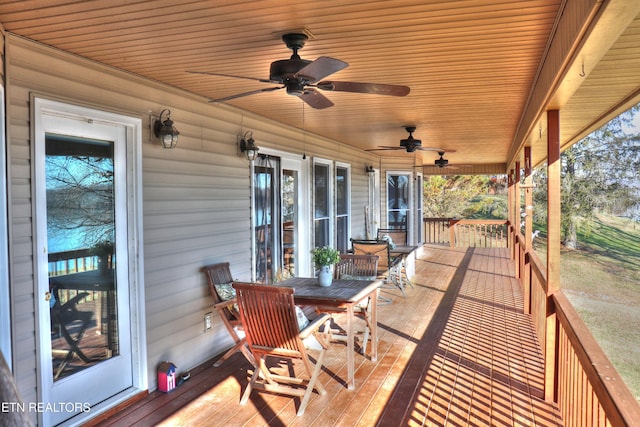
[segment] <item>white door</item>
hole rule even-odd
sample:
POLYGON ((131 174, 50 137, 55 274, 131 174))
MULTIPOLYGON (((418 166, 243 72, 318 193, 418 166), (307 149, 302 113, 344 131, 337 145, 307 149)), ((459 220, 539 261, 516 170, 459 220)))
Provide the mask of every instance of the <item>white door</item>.
POLYGON ((311 271, 310 258, 309 229, 303 225, 308 224, 309 212, 309 198, 308 161, 284 152, 264 149, 256 160, 252 167, 253 174, 252 187, 254 250, 254 261, 253 280, 270 284, 290 276, 308 275, 311 271))
POLYGON ((133 131, 131 126, 111 120, 108 113, 101 117, 93 111, 35 99, 35 183, 38 302, 40 375, 43 405, 43 424, 50 425, 60 423, 131 387, 134 381, 132 353, 130 295, 130 240, 134 240, 127 205, 127 141, 131 142, 133 131))
POLYGON ((285 275, 300 276, 306 274, 309 268, 309 241, 307 229, 303 226, 308 223, 308 183, 304 160, 297 158, 282 157, 282 203, 283 251, 283 271, 285 275))

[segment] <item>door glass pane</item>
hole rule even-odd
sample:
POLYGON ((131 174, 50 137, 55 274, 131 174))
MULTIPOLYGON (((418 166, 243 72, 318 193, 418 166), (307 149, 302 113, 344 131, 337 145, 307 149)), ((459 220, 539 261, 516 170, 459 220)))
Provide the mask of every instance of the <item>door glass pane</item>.
POLYGON ((118 347, 115 268, 116 264, 115 249, 114 142, 82 139, 46 134, 45 145, 47 232, 48 247, 49 301, 51 320, 51 347, 54 380, 59 380, 117 355, 118 347))
POLYGON ((283 170, 282 199, 282 225, 283 229, 282 233, 283 259, 284 277, 292 276, 296 276, 296 259, 295 259, 297 243, 297 235, 296 231, 298 226, 297 202, 298 186, 298 174, 296 170, 283 170))
POLYGON ((338 167, 336 169, 336 211, 337 215, 346 215, 348 212, 348 168, 338 167))
POLYGON ((387 189, 388 205, 388 228, 395 229, 406 229, 408 224, 406 224, 409 205, 409 175, 389 175, 387 189))
POLYGON ((315 164, 314 169, 314 175, 315 213, 315 218, 321 218, 328 217, 329 213, 329 190, 328 186, 329 176, 329 169, 328 165, 319 164, 315 164))
POLYGON ((348 170, 347 168, 338 166, 336 169, 336 249, 342 253, 346 253, 349 249, 348 220, 349 195, 348 170))
POLYGON ((254 188, 255 210, 254 224, 256 251, 256 280, 263 283, 271 283, 280 270, 282 257, 281 243, 280 208, 281 210, 280 193, 280 159, 272 156, 259 155, 254 166, 254 188))
POLYGON ((329 165, 323 164, 314 164, 314 205, 315 209, 314 216, 314 229, 315 247, 330 245, 330 220, 329 216, 330 210, 330 194, 329 181, 330 177, 329 172, 329 165))
POLYGON ((272 182, 273 178, 271 169, 264 167, 256 167, 254 180, 255 196, 255 221, 254 226, 257 257, 256 258, 256 279, 261 282, 266 283, 271 274, 271 259, 273 252, 272 247, 273 243, 272 226, 272 204, 273 200, 272 193, 272 182))

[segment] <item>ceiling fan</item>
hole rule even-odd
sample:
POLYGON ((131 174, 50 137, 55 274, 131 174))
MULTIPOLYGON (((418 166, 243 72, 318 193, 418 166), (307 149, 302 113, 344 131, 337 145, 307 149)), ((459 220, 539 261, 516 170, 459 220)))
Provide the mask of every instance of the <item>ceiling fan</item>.
POLYGON ((317 90, 330 91, 338 91, 396 96, 405 96, 410 92, 410 88, 406 86, 368 83, 330 81, 318 81, 349 66, 347 62, 323 56, 313 61, 301 59, 297 51, 303 47, 308 38, 307 34, 299 33, 283 34, 282 39, 286 46, 294 52, 289 59, 278 60, 271 63, 269 78, 265 79, 200 71, 186 71, 190 73, 245 79, 266 83, 281 84, 279 86, 254 90, 212 100, 211 102, 222 102, 259 93, 286 89, 287 94, 298 97, 312 107, 318 109, 328 108, 335 104, 317 90))
POLYGON ((449 164, 449 160, 444 158, 445 150, 439 150, 438 152, 439 158, 434 161, 434 165, 426 165, 414 166, 417 168, 421 168, 425 169, 430 168, 443 168, 458 169, 459 167, 472 166, 469 164, 449 164))
POLYGON ((400 146, 381 146, 378 148, 365 150, 368 151, 397 150, 404 150, 409 153, 414 152, 417 150, 424 151, 432 151, 445 152, 447 151, 452 152, 455 150, 445 150, 440 148, 426 147, 422 147, 421 140, 413 138, 413 132, 415 132, 416 128, 415 126, 403 126, 409 134, 408 138, 400 140, 400 146))

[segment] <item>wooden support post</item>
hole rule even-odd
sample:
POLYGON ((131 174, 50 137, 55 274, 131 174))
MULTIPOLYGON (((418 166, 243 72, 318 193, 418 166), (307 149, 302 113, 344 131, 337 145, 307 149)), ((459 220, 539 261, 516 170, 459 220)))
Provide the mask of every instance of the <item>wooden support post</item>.
POLYGON ((558 110, 552 110, 547 112, 548 139, 547 143, 548 163, 548 187, 547 244, 547 308, 546 336, 544 349, 545 353, 545 400, 550 401, 557 401, 557 381, 556 377, 557 367, 557 350, 556 340, 557 328, 555 311, 552 306, 552 300, 551 295, 560 287, 560 251, 561 219, 561 173, 560 150, 560 123, 558 110))
MULTIPOLYGON (((525 226, 524 228, 525 254, 528 254, 532 251, 532 233, 533 211, 533 184, 531 162, 531 147, 524 147, 525 169, 524 173, 525 177, 524 185, 520 187, 524 189, 524 218, 525 226)), ((530 262, 525 262, 525 267, 522 273, 523 280, 524 306, 524 313, 531 313, 531 266, 530 262)), ((526 255, 526 259, 531 259, 526 255)))
MULTIPOLYGON (((520 174, 520 161, 516 161, 515 165, 514 188, 514 205, 513 205, 515 220, 514 226, 515 230, 515 236, 520 235, 521 209, 520 174)), ((521 279, 520 262, 520 253, 519 249, 516 253, 516 263, 515 268, 516 278, 521 279)))
POLYGON ((516 258, 515 240, 513 237, 515 230, 516 218, 514 208, 514 171, 512 168, 508 173, 508 215, 509 224, 510 230, 507 230, 508 238, 509 239, 508 244, 510 248, 511 259, 515 260, 516 258))

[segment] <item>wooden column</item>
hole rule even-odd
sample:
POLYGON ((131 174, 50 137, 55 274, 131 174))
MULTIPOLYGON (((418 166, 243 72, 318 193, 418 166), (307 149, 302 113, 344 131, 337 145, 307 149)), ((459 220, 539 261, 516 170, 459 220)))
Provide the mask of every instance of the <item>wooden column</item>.
POLYGON ((548 295, 559 288, 560 280, 560 252, 561 220, 561 179, 560 144, 559 113, 556 109, 547 112, 548 130, 548 222, 547 269, 548 295))
MULTIPOLYGON (((515 223, 514 221, 515 234, 516 238, 520 233, 521 213, 521 207, 520 176, 520 161, 516 161, 515 165, 514 186, 514 206, 513 204, 514 215, 515 223)), ((516 258, 515 256, 516 265, 515 266, 516 278, 521 279, 520 262, 520 250, 516 248, 516 258)))
MULTIPOLYGON (((532 249, 532 233, 533 211, 533 186, 531 160, 531 147, 524 147, 524 183, 521 187, 524 191, 524 211, 525 215, 524 220, 525 224, 524 231, 524 235, 525 249, 524 247, 525 257, 529 258, 529 254, 532 249)), ((525 267, 523 272, 521 272, 523 288, 524 310, 525 313, 531 313, 531 262, 525 262, 525 267)))
POLYGON ((512 169, 508 171, 507 179, 508 185, 508 200, 507 204, 508 208, 509 234, 508 239, 508 246, 510 247, 511 259, 515 259, 515 242, 513 238, 513 234, 515 231, 515 225, 514 202, 514 182, 513 177, 514 171, 512 169))
POLYGON ((560 123, 558 110, 552 110, 547 112, 548 139, 547 143, 548 161, 548 200, 547 233, 548 237, 547 248, 547 309, 546 336, 544 349, 545 353, 545 399, 549 401, 556 401, 557 382, 556 375, 556 362, 557 356, 556 341, 557 327, 555 310, 551 296, 560 286, 560 251, 561 219, 561 173, 560 150, 560 123))

